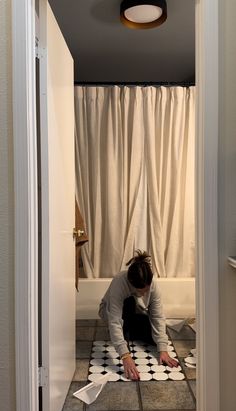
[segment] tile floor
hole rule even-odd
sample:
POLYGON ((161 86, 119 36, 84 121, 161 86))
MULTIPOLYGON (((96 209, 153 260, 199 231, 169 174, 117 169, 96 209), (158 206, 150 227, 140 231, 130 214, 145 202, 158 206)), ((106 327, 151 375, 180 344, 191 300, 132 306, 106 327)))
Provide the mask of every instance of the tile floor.
POLYGON ((192 411, 196 410, 196 370, 191 368, 187 368, 184 363, 184 358, 188 356, 190 349, 195 348, 195 333, 190 326, 184 326, 181 332, 177 333, 171 329, 167 328, 168 335, 172 342, 185 375, 185 381, 166 381, 112 382, 108 382, 95 402, 88 406, 73 396, 73 393, 84 386, 88 383, 88 373, 92 344, 94 340, 110 340, 108 329, 101 320, 77 320, 76 327, 76 370, 62 411, 158 411, 162 410, 169 411, 192 411))

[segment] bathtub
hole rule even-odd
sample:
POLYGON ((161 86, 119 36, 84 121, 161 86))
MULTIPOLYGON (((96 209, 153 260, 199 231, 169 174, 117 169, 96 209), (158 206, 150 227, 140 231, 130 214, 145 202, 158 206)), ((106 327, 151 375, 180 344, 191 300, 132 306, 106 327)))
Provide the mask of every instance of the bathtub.
MULTIPOLYGON (((195 278, 159 278, 158 281, 159 287, 161 292, 164 311, 166 318, 184 318, 195 317, 195 278)), ((76 298, 76 319, 94 319, 98 318, 98 308, 101 300, 110 283, 111 279, 107 278, 97 279, 83 279, 85 278, 79 280, 79 291, 76 298)))

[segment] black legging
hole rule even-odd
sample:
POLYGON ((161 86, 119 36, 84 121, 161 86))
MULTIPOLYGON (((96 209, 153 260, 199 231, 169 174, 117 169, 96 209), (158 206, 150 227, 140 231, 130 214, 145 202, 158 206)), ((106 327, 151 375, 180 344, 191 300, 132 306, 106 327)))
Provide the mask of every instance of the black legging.
POLYGON ((135 298, 132 296, 124 300, 122 317, 124 322, 123 327, 124 338, 129 342, 133 340, 140 340, 151 345, 155 345, 155 344, 152 338, 151 326, 148 315, 136 313, 136 305, 135 298))

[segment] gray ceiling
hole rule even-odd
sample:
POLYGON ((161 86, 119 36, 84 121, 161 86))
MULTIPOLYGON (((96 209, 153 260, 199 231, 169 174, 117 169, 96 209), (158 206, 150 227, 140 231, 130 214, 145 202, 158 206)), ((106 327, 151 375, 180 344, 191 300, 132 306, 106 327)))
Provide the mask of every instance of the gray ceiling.
POLYGON ((145 30, 136 30, 127 28, 120 23, 119 16, 119 8, 121 0, 49 0, 50 4, 73 57, 75 65, 75 82, 133 82, 152 82, 156 83, 163 82, 194 82, 195 72, 195 0, 167 0, 167 20, 161 27, 145 30))

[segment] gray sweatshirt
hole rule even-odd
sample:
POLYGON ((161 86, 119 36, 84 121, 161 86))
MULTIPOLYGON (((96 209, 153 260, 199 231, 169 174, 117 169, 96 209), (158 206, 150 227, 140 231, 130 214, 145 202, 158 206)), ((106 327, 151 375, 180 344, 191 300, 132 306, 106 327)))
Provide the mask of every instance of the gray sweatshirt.
POLYGON ((152 332, 152 337, 157 346, 157 351, 167 351, 167 346, 168 338, 166 334, 166 330, 165 319, 163 313, 160 294, 156 279, 153 279, 149 290, 143 297, 137 297, 137 291, 129 282, 127 276, 127 271, 123 271, 116 275, 113 279, 100 304, 99 312, 99 316, 108 324, 111 340, 114 345, 116 350, 120 356, 129 351, 128 348, 127 343, 124 339, 123 330, 123 322, 122 318, 123 304, 124 300, 130 296, 134 296, 136 300, 137 310, 149 316, 152 332))

